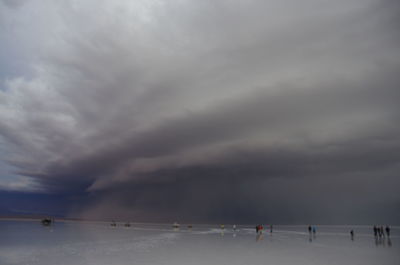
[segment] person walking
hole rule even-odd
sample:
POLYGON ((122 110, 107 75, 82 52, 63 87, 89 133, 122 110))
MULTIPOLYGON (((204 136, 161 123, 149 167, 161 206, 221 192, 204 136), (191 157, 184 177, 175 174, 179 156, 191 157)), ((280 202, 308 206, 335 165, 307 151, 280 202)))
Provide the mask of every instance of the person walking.
POLYGON ((387 237, 390 237, 390 227, 387 225, 385 229, 386 231, 387 237))
POLYGON ((352 230, 350 231, 351 239, 353 242, 354 240, 354 231, 352 230))

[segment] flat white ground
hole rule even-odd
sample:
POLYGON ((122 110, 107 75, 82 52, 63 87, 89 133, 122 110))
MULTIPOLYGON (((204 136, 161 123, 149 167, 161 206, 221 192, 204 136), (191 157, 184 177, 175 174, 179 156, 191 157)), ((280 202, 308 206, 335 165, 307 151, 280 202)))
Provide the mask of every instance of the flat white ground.
POLYGON ((216 226, 194 225, 193 230, 182 226, 179 230, 175 230, 169 225, 141 225, 137 224, 130 227, 124 227, 122 223, 113 228, 107 223, 66 223, 58 222, 50 227, 44 227, 38 222, 0 221, 0 264, 4 265, 15 264, 22 265, 31 264, 50 265, 94 264, 98 265, 143 264, 164 265, 197 264, 228 265, 275 264, 343 264, 378 265, 393 264, 400 265, 400 227, 392 227, 391 238, 375 239, 371 227, 357 226, 317 226, 317 232, 315 237, 309 235, 306 226, 275 226, 272 234, 266 230, 262 236, 257 236, 253 227, 238 227, 238 231, 234 232, 231 226, 226 226, 224 232, 216 226), (349 232, 353 228, 355 232, 355 239, 351 240, 349 232))

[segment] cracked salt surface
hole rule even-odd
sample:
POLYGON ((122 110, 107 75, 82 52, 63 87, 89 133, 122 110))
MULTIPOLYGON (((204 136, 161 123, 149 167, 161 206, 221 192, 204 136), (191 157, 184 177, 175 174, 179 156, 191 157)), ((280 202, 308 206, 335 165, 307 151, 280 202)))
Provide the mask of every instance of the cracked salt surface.
POLYGON ((392 234, 390 238, 375 239, 370 226, 318 226, 316 237, 309 236, 305 226, 280 226, 276 225, 272 234, 266 230, 262 236, 257 236, 253 228, 240 226, 234 231, 228 227, 224 231, 215 226, 200 225, 190 229, 182 228, 176 231, 169 225, 136 224, 126 228, 121 224, 114 228, 105 223, 81 223, 73 222, 69 223, 57 222, 54 226, 44 227, 37 222, 0 221, 0 264, 9 265, 41 265, 58 264, 62 265, 83 264, 116 264, 165 264, 276 264, 361 264, 365 265, 372 264, 400 264, 400 227, 392 227, 392 234), (355 240, 351 241, 349 232, 353 228, 355 232, 355 240))

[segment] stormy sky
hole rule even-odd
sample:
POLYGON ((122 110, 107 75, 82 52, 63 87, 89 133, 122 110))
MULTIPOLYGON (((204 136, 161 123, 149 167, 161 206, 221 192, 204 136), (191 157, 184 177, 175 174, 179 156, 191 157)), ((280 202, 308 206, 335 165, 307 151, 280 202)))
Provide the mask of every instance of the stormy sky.
POLYGON ((0 0, 0 214, 31 212, 86 218, 166 222, 299 223, 334 223, 341 224, 400 223, 400 3, 395 0, 305 0, 232 1, 222 0, 117 1, 99 0, 0 0))

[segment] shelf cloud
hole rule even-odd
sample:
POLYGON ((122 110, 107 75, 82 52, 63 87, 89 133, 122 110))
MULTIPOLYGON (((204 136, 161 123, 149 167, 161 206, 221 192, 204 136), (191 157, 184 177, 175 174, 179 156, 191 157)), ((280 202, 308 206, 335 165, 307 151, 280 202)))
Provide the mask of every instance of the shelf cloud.
POLYGON ((4 1, 0 2, 0 34, 3 43, 0 48, 0 189, 38 194, 53 194, 71 199, 67 215, 89 218, 117 218, 165 221, 181 220, 249 222, 260 220, 287 223, 312 222, 399 222, 400 197, 398 192, 400 165, 400 82, 399 23, 400 5, 395 1, 262 1, 69 1, 4 1))

